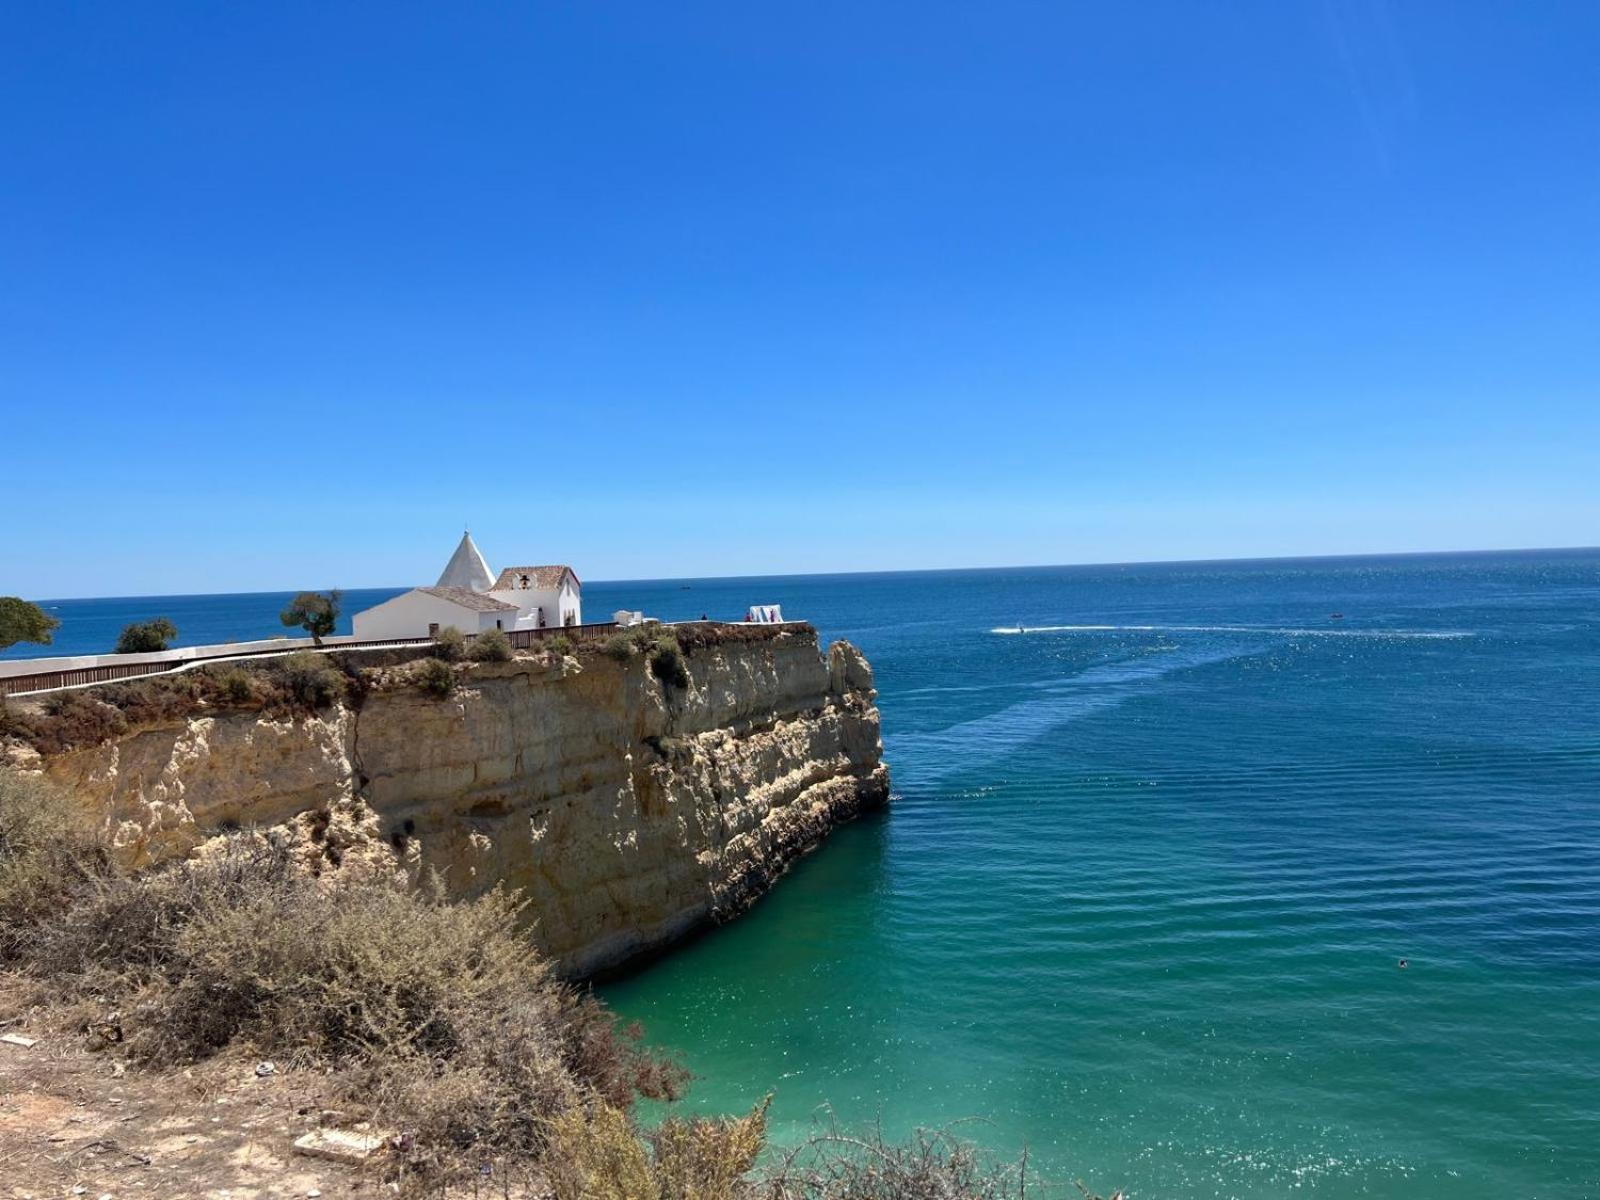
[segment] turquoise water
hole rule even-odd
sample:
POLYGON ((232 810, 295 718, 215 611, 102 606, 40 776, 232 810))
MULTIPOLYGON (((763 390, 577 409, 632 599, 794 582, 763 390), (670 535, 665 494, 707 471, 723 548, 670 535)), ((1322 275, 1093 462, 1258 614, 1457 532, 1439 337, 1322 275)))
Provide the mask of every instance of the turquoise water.
MULTIPOLYGON (((750 914, 602 991, 698 1073, 687 1106, 739 1111, 772 1089, 777 1137, 800 1137, 825 1104, 850 1124, 880 1119, 889 1131, 976 1117, 963 1131, 1008 1152, 1028 1143, 1037 1165, 1146 1198, 1407 1196, 1410 1200, 1600 1196, 1600 552, 1575 552, 586 585, 587 614, 637 607, 666 617, 733 616, 770 601, 864 647, 875 665, 896 799, 891 813, 840 830, 750 914)), ((285 595, 57 601, 59 653, 104 650, 127 621, 170 614, 188 642, 271 636, 285 595)))
POLYGON ((864 647, 875 666, 896 798, 891 813, 841 830, 748 915, 602 991, 698 1073, 687 1106, 736 1112, 772 1089, 778 1138, 799 1137, 826 1104, 847 1124, 881 1120, 890 1132, 971 1117, 965 1132, 1009 1152, 1027 1143, 1039 1166, 1143 1197, 1579 1197, 1600 1194, 1600 552, 963 572, 632 587, 635 605, 677 616, 771 600, 864 647))

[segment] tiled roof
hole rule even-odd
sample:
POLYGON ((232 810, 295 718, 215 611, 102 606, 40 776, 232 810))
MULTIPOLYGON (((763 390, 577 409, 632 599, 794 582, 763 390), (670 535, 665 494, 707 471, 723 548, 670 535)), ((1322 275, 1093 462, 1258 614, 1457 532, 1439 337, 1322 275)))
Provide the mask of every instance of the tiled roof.
POLYGON ((554 590, 559 588, 565 575, 571 574, 574 582, 581 587, 581 582, 569 566, 562 565, 508 567, 502 570, 490 591, 521 590, 521 577, 526 576, 530 579, 529 588, 536 590, 554 590))
POLYGON ((452 602, 472 611, 483 612, 517 611, 517 606, 503 602, 487 595, 475 592, 467 588, 448 586, 420 587, 416 590, 452 602))

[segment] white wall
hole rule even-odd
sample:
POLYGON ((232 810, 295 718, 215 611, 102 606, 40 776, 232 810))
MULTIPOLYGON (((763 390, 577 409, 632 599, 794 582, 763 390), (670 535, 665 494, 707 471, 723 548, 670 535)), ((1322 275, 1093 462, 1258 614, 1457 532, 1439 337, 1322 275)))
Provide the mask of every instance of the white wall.
POLYGON ((423 638, 429 636, 431 624, 442 628, 452 625, 466 634, 496 628, 497 619, 508 631, 513 627, 516 614, 509 612, 480 613, 463 607, 447 599, 419 591, 412 591, 356 614, 352 620, 356 639, 423 638))
POLYGON ((569 575, 564 581, 561 591, 560 607, 561 613, 560 623, 565 624, 569 623, 567 619, 571 615, 571 624, 582 624, 581 599, 580 589, 574 585, 569 575))
POLYGON ((572 615, 572 624, 582 624, 580 591, 571 584, 570 577, 560 589, 509 589, 490 592, 491 598, 518 605, 518 628, 537 628, 536 611, 543 607, 546 625, 552 627, 567 624, 566 617, 572 615))

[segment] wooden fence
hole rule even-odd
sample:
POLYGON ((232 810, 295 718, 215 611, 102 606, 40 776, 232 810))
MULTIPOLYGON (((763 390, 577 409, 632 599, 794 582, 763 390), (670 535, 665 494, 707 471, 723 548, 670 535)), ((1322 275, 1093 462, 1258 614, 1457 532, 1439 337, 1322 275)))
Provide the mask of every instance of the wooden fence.
MULTIPOLYGON (((168 659, 133 663, 115 663, 0 677, 0 697, 167 673, 189 664, 218 660, 268 656, 295 652, 290 649, 240 650, 218 646, 205 648, 206 652, 168 659)), ((540 641, 563 634, 573 641, 602 640, 618 628, 614 622, 590 624, 507 631, 507 636, 514 649, 528 649, 540 641)), ((427 645, 429 638, 397 638, 342 641, 320 647, 322 653, 383 647, 427 645)), ((476 635, 467 635, 468 643, 476 635)), ((308 645, 302 649, 319 649, 308 645)))
POLYGON ((615 622, 598 623, 507 631, 507 636, 515 650, 529 648, 539 641, 548 639, 558 635, 566 636, 570 641, 592 641, 607 637, 619 628, 615 622))

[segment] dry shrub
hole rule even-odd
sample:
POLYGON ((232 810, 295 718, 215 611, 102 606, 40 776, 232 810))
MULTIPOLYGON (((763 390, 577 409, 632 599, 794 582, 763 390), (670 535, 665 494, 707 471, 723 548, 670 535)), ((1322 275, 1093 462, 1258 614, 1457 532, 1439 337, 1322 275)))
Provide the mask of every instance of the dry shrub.
POLYGON ((432 656, 447 662, 457 662, 463 659, 466 653, 466 637, 462 630, 454 626, 445 626, 436 633, 432 642, 432 656))
POLYGON ((456 682, 455 671, 449 663, 437 658, 430 657, 420 661, 411 671, 411 680, 421 690, 440 699, 448 697, 454 690, 456 682))
POLYGON ((0 769, 0 962, 11 962, 24 955, 32 946, 34 929, 40 920, 59 911, 85 882, 105 873, 106 857, 103 841, 92 829, 86 816, 70 799, 38 777, 0 769))
POLYGON ((671 1118, 648 1134, 661 1200, 733 1200, 748 1193, 748 1176, 765 1144, 767 1112, 771 1099, 770 1094, 745 1117, 737 1119, 671 1118))
POLYGON ((542 1148, 549 1119, 593 1098, 624 1109, 640 1094, 669 1100, 682 1088, 683 1071, 642 1051, 635 1031, 620 1031, 597 1002, 554 978, 519 930, 517 902, 499 892, 471 902, 450 902, 435 885, 417 892, 390 881, 336 872, 314 879, 298 866, 283 839, 238 833, 201 857, 139 876, 87 879, 49 913, 36 904, 26 913, 32 930, 22 965, 49 982, 62 1000, 91 995, 121 1009, 129 1053, 158 1067, 176 1066, 231 1050, 333 1072, 334 1089, 384 1123, 415 1134, 415 1166, 444 1175, 460 1166, 463 1149, 527 1158, 542 1148))
POLYGON ((13 719, 14 730, 42 754, 56 754, 77 748, 101 744, 125 733, 128 726, 127 719, 120 710, 98 699, 91 690, 74 690, 51 694, 45 701, 42 714, 17 713, 13 719))
POLYGON ((639 1141, 625 1114, 603 1104, 590 1114, 576 1108, 558 1116, 551 1124, 545 1166, 554 1200, 659 1200, 646 1147, 639 1141))
POLYGON ((186 672, 176 675, 107 684, 95 690, 95 698, 120 710, 129 725, 148 725, 186 717, 196 711, 203 696, 204 687, 198 674, 186 672))
POLYGON ((216 673, 214 677, 218 693, 220 699, 233 706, 246 707, 257 700, 256 686, 250 673, 237 668, 229 668, 216 673))
POLYGON ((304 711, 313 711, 333 704, 345 696, 347 684, 346 674, 325 655, 312 650, 302 650, 271 660, 269 669, 286 702, 304 711))
POLYGON ((473 640, 468 653, 471 659, 482 662, 507 662, 513 658, 513 650, 509 639, 503 631, 497 628, 480 632, 473 640))
POLYGON ((616 662, 625 664, 632 658, 636 648, 636 640, 628 633, 620 632, 610 636, 600 646, 600 653, 616 662))
MULTIPOLYGON (((920 1130, 904 1143, 887 1142, 879 1129, 857 1137, 831 1127, 786 1152, 766 1170, 760 1184, 761 1200, 1023 1200, 1057 1194, 1030 1171, 1026 1153, 1013 1163, 998 1160, 946 1130, 920 1130)), ((1077 1190, 1085 1200, 1100 1200, 1079 1182, 1077 1190)), ((1121 1200, 1119 1191, 1110 1200, 1121 1200)))
POLYGON ((748 1176, 765 1143, 767 1100, 741 1119, 670 1118, 641 1141, 623 1113, 608 1105, 599 1105, 591 1112, 573 1108, 552 1121, 544 1165, 554 1200, 734 1200, 754 1194, 754 1185, 748 1176))

